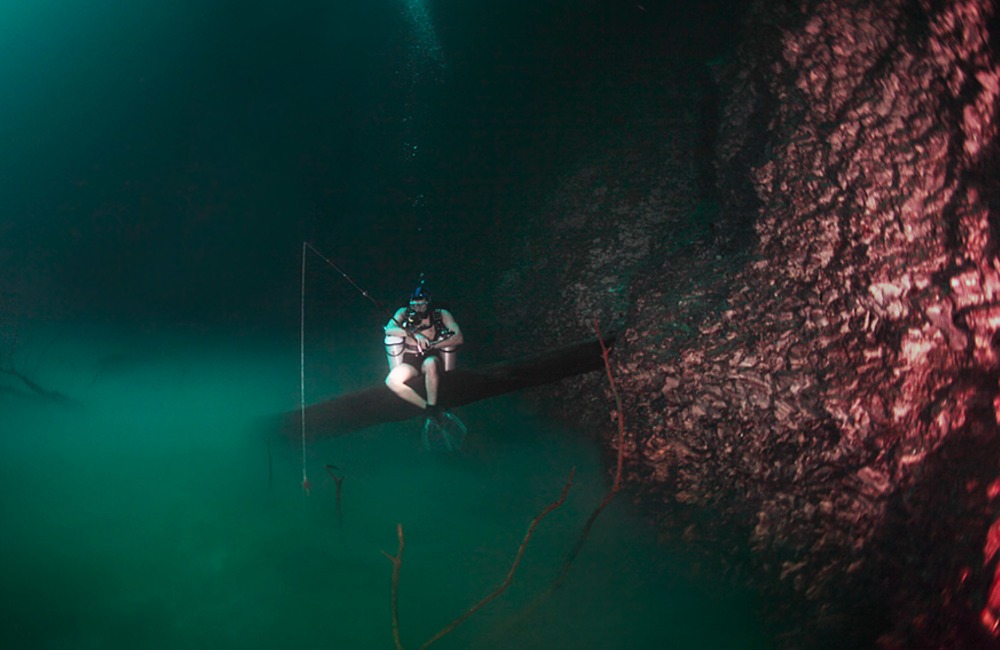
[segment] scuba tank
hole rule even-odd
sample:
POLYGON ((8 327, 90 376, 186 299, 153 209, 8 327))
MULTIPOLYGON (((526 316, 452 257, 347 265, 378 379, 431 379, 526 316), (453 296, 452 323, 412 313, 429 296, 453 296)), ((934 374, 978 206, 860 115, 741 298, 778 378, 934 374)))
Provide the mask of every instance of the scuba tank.
POLYGON ((390 370, 395 368, 402 363, 402 358, 404 351, 404 338, 396 336, 385 335, 384 340, 384 345, 390 370))

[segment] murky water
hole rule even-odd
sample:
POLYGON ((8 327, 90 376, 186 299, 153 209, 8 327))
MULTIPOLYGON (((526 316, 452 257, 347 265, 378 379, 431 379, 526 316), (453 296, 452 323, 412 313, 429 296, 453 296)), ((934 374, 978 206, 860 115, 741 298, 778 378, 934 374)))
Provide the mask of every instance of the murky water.
MULTIPOLYGON (((447 648, 768 648, 752 613, 752 601, 685 578, 684 560, 667 555, 622 495, 602 514, 561 589, 539 602, 607 486, 595 449, 573 434, 522 412, 515 397, 495 399, 459 410, 471 430, 462 453, 442 456, 421 449, 418 422, 406 422, 312 443, 306 449, 311 496, 301 491, 301 447, 261 424, 267 416, 297 407, 299 374, 297 342, 245 337, 204 337, 151 330, 139 333, 94 328, 25 326, 12 361, 45 388, 64 392, 74 403, 63 406, 38 397, 11 376, 0 377, 0 518, 1 646, 7 648, 393 648, 390 608, 392 565, 383 553, 397 553, 396 525, 403 525, 405 544, 398 595, 402 644, 413 649, 502 583, 532 518, 557 497, 573 466, 577 476, 566 503, 539 524, 509 589, 433 647, 447 648), (330 463, 344 476, 339 513, 334 482, 323 468, 330 463)), ((379 381, 382 370, 377 342, 372 349, 348 354, 332 347, 310 353, 309 400, 379 381)))

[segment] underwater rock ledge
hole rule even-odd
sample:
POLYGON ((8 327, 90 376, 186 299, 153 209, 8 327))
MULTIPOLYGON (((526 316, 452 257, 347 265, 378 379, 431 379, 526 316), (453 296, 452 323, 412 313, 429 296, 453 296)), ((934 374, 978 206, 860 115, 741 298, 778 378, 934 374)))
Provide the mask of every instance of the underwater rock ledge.
MULTIPOLYGON (((563 294, 521 306, 519 317, 545 324, 549 337, 595 316, 625 322, 613 362, 625 404, 627 479, 667 537, 716 556, 766 595, 764 607, 787 647, 996 648, 1000 630, 1000 244, 998 240, 1000 69, 996 63, 997 15, 988 0, 755 2, 738 55, 717 73, 723 99, 716 156, 720 211, 714 236, 693 237, 688 246, 663 245, 663 233, 697 210, 697 196, 683 187, 690 171, 678 164, 641 191, 611 195, 597 165, 582 169, 559 190, 578 198, 557 200, 501 287, 507 296, 531 293, 549 275, 564 277, 563 294), (720 229, 745 223, 748 206, 757 210, 742 256, 720 229), (614 214, 614 229, 587 229, 588 222, 614 214)), ((664 140, 683 130, 684 110, 665 100, 663 112, 677 111, 676 124, 665 119, 664 140)), ((578 412, 609 411, 592 397, 579 397, 578 412)), ((601 393, 599 385, 587 379, 573 389, 601 393)), ((606 446, 612 452, 614 426, 606 426, 606 446)))
MULTIPOLYGON (((995 558, 983 556, 996 506, 998 362, 995 339, 1000 323, 1000 283, 992 189, 983 183, 995 170, 998 71, 990 50, 989 3, 969 0, 913 10, 912 2, 813 2, 801 13, 759 3, 754 16, 760 29, 778 30, 780 48, 753 52, 757 39, 749 39, 729 104, 766 103, 775 108, 766 121, 748 124, 764 136, 769 154, 749 172, 761 204, 754 258, 734 280, 722 318, 700 324, 698 337, 674 356, 632 372, 629 356, 619 358, 623 383, 634 404, 633 459, 650 488, 667 503, 721 510, 725 523, 743 528, 762 579, 813 604, 804 626, 830 627, 863 643, 876 634, 884 647, 976 647, 996 636, 997 604, 983 602, 995 558)), ((714 532, 687 529, 689 540, 714 532)), ((636 322, 632 330, 646 333, 650 325, 636 322)))

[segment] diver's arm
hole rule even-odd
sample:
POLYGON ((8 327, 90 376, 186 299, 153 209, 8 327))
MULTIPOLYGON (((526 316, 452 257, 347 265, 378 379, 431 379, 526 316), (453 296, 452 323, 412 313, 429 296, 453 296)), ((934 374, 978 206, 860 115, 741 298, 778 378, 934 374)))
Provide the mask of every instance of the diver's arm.
POLYGON ((433 346, 423 333, 415 331, 409 331, 403 328, 402 324, 407 313, 407 308, 400 308, 393 317, 387 324, 384 329, 386 336, 394 336, 402 338, 409 344, 415 346, 418 350, 423 351, 433 346))
POLYGON ((441 311, 442 322, 447 329, 454 334, 446 339, 437 340, 434 344, 435 347, 456 347, 464 343, 464 338, 459 326, 450 312, 443 309, 441 311))
POLYGON ((394 336, 402 338, 412 338, 406 330, 404 330, 401 324, 405 316, 406 312, 406 308, 400 308, 394 315, 386 325, 384 329, 386 336, 394 336))

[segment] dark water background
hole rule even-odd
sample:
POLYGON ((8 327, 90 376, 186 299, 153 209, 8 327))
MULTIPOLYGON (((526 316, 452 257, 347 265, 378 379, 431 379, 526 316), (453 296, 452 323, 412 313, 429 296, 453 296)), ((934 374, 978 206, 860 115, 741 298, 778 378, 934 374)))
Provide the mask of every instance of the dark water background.
MULTIPOLYGON (((299 403, 299 253, 308 239, 381 300, 397 300, 423 270, 454 300, 489 290, 490 270, 503 258, 507 221, 540 197, 576 152, 581 135, 616 123, 599 81, 649 69, 668 59, 694 66, 725 48, 734 28, 722 2, 571 2, 263 1, 43 0, 0 6, 0 138, 6 154, 0 163, 0 339, 3 364, 70 398, 66 404, 43 398, 12 374, 0 374, 0 646, 7 648, 392 648, 389 608, 391 566, 381 551, 396 552, 395 525, 402 522, 407 536, 400 600, 404 644, 413 648, 502 581, 531 517, 556 497, 572 466, 578 477, 566 505, 541 524, 510 591, 439 644, 444 648, 765 648, 749 598, 721 590, 708 575, 691 582, 686 560, 663 550, 623 495, 604 513, 562 590, 527 615, 517 616, 550 582, 607 484, 595 449, 579 435, 524 414, 513 396, 462 409, 472 432, 462 454, 444 457, 421 450, 414 421, 308 445, 306 463, 314 488, 310 498, 301 493, 301 450, 261 427, 261 419, 299 403), (340 521, 326 462, 346 475, 340 521)), ((386 316, 314 257, 309 266, 306 390, 309 401, 378 382, 384 372, 378 333, 386 316)), ((488 321, 486 314, 465 314, 466 323, 488 321)))
MULTIPOLYGON (((630 2, 611 0, 498 0, 472 3, 465 0, 208 0, 192 1, 43 0, 0 7, 0 138, 6 154, 0 161, 0 263, 4 301, 20 312, 52 316, 88 314, 115 320, 241 324, 295 320, 300 242, 309 239, 376 296, 393 301, 406 293, 419 271, 428 271, 440 292, 456 297, 490 289, 490 267, 502 259, 511 225, 552 190, 554 179, 571 168, 582 146, 620 127, 631 109, 619 101, 623 87, 656 87, 660 68, 697 68, 734 44, 738 11, 723 0, 630 2)), ((350 287, 341 282, 328 298, 348 311, 356 306, 350 287)))

